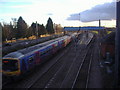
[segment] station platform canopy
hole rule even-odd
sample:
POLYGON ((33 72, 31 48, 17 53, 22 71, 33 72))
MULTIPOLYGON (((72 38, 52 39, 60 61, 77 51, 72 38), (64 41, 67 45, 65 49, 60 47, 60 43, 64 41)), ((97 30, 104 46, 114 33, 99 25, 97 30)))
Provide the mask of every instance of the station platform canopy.
POLYGON ((90 30, 96 30, 94 31, 98 30, 102 30, 106 28, 104 27, 64 27, 64 31, 77 31, 81 30, 79 31, 90 30))

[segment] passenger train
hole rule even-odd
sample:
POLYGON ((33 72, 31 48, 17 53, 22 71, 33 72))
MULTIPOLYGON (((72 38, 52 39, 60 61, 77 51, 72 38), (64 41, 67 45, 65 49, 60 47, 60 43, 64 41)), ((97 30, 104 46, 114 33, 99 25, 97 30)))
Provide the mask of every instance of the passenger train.
POLYGON ((3 63, 2 66, 3 75, 11 77, 18 77, 23 75, 34 68, 39 65, 43 62, 44 62, 59 50, 62 48, 67 46, 71 41, 74 36, 66 35, 65 36, 52 40, 48 41, 44 43, 33 46, 20 50, 13 52, 8 54, 3 57, 2 62, 3 63))

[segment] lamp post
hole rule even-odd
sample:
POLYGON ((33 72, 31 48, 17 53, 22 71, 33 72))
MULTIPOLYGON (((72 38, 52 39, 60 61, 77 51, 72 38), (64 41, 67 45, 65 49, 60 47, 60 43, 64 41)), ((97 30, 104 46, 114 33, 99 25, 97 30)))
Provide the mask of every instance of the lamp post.
MULTIPOLYGON (((80 30, 80 25, 79 28, 77 32, 77 35, 80 30)), ((79 14, 79 22, 80 20, 80 12, 79 14)))
MULTIPOLYGON (((76 48, 78 41, 79 35, 78 34, 80 30, 80 25, 79 28, 77 32, 77 36, 75 40, 76 46, 75 45, 76 49, 77 51, 77 46, 76 48)), ((79 22, 80 20, 80 12, 79 14, 79 22)))
MULTIPOLYGON (((79 22, 80 20, 80 12, 79 14, 79 22)), ((80 31, 80 25, 79 27, 79 31, 78 32, 80 31)))

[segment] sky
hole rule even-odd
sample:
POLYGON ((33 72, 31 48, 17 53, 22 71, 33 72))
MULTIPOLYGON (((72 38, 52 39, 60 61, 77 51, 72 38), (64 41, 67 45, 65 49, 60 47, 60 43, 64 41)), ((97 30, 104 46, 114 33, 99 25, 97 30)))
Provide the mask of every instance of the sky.
POLYGON ((46 25, 49 17, 52 19, 53 23, 57 24, 61 24, 63 27, 66 26, 97 26, 99 25, 98 20, 101 19, 101 25, 104 26, 108 27, 112 27, 116 26, 116 8, 115 1, 113 0, 0 0, 0 22, 2 22, 11 23, 9 22, 13 20, 10 18, 17 18, 17 19, 21 16, 29 26, 33 23, 31 22, 36 22, 36 20, 39 24, 43 24, 46 25))

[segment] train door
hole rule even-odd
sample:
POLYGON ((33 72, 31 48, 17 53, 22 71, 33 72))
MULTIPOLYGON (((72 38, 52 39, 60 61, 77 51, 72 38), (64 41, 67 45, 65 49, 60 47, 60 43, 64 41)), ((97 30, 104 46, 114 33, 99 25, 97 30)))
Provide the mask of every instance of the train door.
POLYGON ((61 43, 61 39, 58 43, 58 49, 61 49, 62 41, 61 43))
POLYGON ((35 52, 35 64, 37 65, 41 62, 40 57, 40 52, 38 51, 39 52, 35 52))
POLYGON ((21 63, 21 67, 20 65, 22 74, 26 72, 27 70, 27 65, 24 58, 23 60, 22 58, 21 63))
POLYGON ((34 54, 28 57, 28 66, 29 70, 33 68, 34 68, 35 63, 35 59, 34 54))
POLYGON ((56 45, 52 44, 53 49, 52 50, 52 54, 56 53, 55 52, 55 46, 56 45))
POLYGON ((65 41, 63 39, 62 41, 62 47, 66 46, 65 45, 65 41))
POLYGON ((44 62, 45 58, 45 49, 42 49, 40 52, 40 57, 41 63, 44 62))
POLYGON ((59 43, 60 50, 62 48, 63 46, 64 41, 62 39, 59 43))
POLYGON ((53 54, 57 52, 57 47, 58 47, 57 43, 54 43, 53 46, 53 54))

